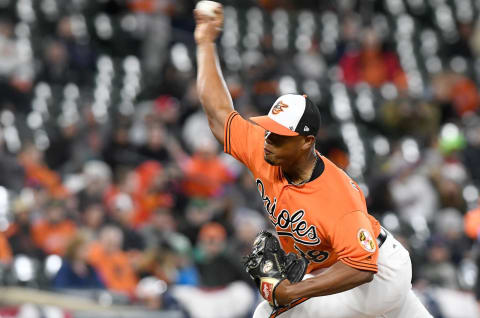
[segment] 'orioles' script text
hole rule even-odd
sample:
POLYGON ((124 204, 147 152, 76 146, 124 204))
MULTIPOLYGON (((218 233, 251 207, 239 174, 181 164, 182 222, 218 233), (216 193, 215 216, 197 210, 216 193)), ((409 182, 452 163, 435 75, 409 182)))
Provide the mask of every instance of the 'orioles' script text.
POLYGON ((290 236, 297 242, 306 245, 316 245, 320 243, 320 238, 318 237, 316 227, 313 225, 309 225, 303 218, 305 212, 302 208, 291 214, 288 210, 282 209, 276 216, 275 213, 277 206, 277 199, 275 196, 272 202, 265 192, 265 187, 262 181, 257 178, 256 181, 257 188, 262 198, 266 210, 269 215, 269 219, 275 227, 279 236, 290 236))

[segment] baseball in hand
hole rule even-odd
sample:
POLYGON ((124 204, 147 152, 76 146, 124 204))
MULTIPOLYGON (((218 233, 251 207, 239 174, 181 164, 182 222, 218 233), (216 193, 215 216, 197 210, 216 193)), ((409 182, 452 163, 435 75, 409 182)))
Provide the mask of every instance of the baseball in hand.
POLYGON ((198 2, 195 8, 198 12, 204 15, 212 17, 215 17, 215 9, 216 9, 222 6, 217 2, 213 1, 207 1, 203 0, 198 2))

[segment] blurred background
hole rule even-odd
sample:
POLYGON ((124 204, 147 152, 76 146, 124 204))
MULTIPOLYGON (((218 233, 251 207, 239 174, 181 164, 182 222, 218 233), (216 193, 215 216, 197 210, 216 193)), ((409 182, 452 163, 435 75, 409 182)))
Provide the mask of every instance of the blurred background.
MULTIPOLYGON (((269 227, 252 177, 245 168, 223 153, 211 134, 195 90, 194 0, 0 0, 0 316, 25 318, 166 317, 249 317, 260 299, 241 263, 257 231, 269 227)), ((225 26, 218 45, 223 71, 237 110, 244 116, 265 114, 279 94, 306 93, 320 108, 323 122, 318 137, 318 149, 359 183, 368 201, 369 211, 411 251, 414 289, 435 317, 456 318, 480 317, 477 300, 480 296, 479 253, 480 216, 479 197, 480 175, 480 28, 478 0, 341 0, 335 1, 225 0, 225 26)))

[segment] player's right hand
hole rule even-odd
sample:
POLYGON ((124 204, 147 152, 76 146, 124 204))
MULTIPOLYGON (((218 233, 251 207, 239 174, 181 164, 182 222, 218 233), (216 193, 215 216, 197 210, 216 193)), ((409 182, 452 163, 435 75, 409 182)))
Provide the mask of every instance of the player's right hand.
POLYGON ((196 23, 196 26, 194 34, 195 40, 197 44, 207 43, 211 43, 215 41, 219 34, 221 30, 223 23, 223 8, 219 3, 219 7, 215 11, 215 16, 210 16, 203 14, 197 10, 194 10, 194 14, 196 23))

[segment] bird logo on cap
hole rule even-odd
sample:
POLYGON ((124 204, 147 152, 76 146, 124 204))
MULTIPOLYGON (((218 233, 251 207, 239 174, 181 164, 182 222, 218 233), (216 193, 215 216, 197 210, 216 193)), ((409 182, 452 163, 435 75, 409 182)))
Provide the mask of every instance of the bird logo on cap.
POLYGON ((289 108, 287 107, 289 106, 281 101, 280 101, 275 105, 273 106, 272 110, 272 114, 276 115, 281 112, 282 112, 284 108, 289 108))

